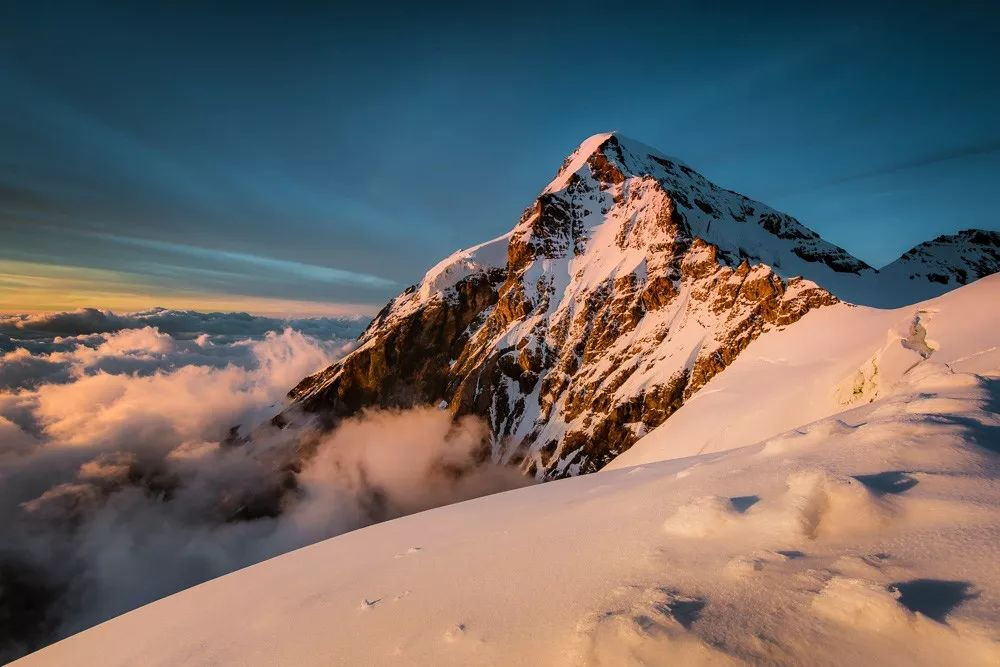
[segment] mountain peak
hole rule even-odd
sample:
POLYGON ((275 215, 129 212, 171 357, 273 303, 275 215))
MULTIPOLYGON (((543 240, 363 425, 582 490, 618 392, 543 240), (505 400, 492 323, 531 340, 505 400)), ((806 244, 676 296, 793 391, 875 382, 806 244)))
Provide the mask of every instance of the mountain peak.
MULTIPOLYGON (((913 302, 934 296, 1000 271, 1000 232, 980 229, 965 229, 952 234, 942 235, 913 247, 896 260, 880 270, 880 280, 887 288, 883 291, 902 301, 913 302)), ((892 305, 894 301, 887 301, 884 305, 892 305)))
MULTIPOLYGON (((623 177, 630 175, 642 175, 655 169, 655 164, 683 165, 681 161, 665 155, 654 148, 634 139, 624 136, 618 131, 609 131, 592 135, 583 140, 573 152, 563 161, 556 176, 543 191, 543 193, 556 192, 568 186, 574 174, 578 174, 586 167, 590 167, 591 172, 606 171, 608 167, 613 167, 623 177)), ((684 164, 684 169, 690 169, 684 164)))
MULTIPOLYGON (((664 195, 669 202, 670 218, 688 235, 716 246, 721 262, 734 266, 742 260, 768 265, 785 278, 801 276, 817 282, 841 298, 861 304, 891 307, 926 299, 1000 270, 1000 232, 969 228, 919 244, 879 271, 827 241, 792 217, 730 190, 717 186, 691 167, 641 142, 612 131, 589 136, 564 161, 555 179, 547 186, 529 213, 545 210, 561 214, 529 218, 533 228, 546 219, 562 224, 531 232, 564 237, 557 243, 535 244, 550 247, 580 248, 591 235, 593 222, 606 220, 605 211, 622 208, 625 201, 664 195)), ((624 209, 637 209, 629 203, 624 209)))
POLYGON ((596 470, 672 414, 761 335, 793 325, 809 311, 829 306, 841 298, 857 303, 896 306, 913 303, 994 268, 1000 254, 999 234, 971 230, 920 245, 889 270, 881 274, 787 215, 713 183, 689 167, 615 131, 589 136, 564 162, 555 180, 533 201, 510 233, 454 254, 431 269, 419 286, 401 293, 373 321, 354 352, 327 369, 302 381, 290 394, 295 403, 276 423, 296 418, 297 411, 318 412, 336 420, 368 407, 444 406, 455 415, 483 416, 490 429, 489 456, 537 477, 561 477, 596 470))
POLYGON ((581 169, 598 153, 602 153, 611 140, 617 141, 615 132, 606 132, 592 135, 582 141, 576 149, 566 157, 559 169, 555 178, 545 187, 544 192, 552 192, 563 189, 567 185, 572 174, 576 173, 581 169))
MULTIPOLYGON (((652 207, 662 208, 663 214, 686 236, 697 237, 717 247, 722 262, 734 266, 744 259, 769 266, 784 277, 802 276, 838 290, 844 279, 875 272, 867 264, 825 240, 790 216, 713 183, 686 164, 647 145, 614 131, 590 135, 563 163, 557 175, 527 211, 511 241, 516 242, 526 234, 546 238, 531 243, 551 257, 553 250, 580 249, 595 230, 595 225, 652 207)), ((630 243, 657 243, 664 228, 654 225, 641 238, 629 231, 630 243)), ((630 229, 634 228, 623 219, 618 221, 630 229)))

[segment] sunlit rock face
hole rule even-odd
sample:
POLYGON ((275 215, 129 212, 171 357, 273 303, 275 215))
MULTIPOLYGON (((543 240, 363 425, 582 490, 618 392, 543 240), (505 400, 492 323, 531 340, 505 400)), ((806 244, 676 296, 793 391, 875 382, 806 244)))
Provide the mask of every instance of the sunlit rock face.
MULTIPOLYGON (((666 419, 764 332, 792 324, 810 311, 841 299, 884 306, 891 292, 880 273, 781 212, 713 184, 681 162, 617 134, 601 134, 584 140, 508 234, 449 257, 430 270, 421 282, 390 302, 361 336, 357 350, 322 372, 307 378, 292 390, 293 408, 322 415, 332 424, 367 407, 406 407, 432 403, 457 415, 474 414, 486 418, 492 434, 483 454, 539 478, 554 478, 596 471, 666 419)), ((994 248, 996 240, 986 232, 985 245, 969 231, 966 246, 994 248)), ((915 284, 934 295, 933 279, 922 276, 915 284)), ((998 264, 982 260, 975 273, 992 272, 998 264)), ((290 419, 294 409, 276 418, 278 424, 290 419)), ((938 252, 934 261, 951 266, 938 252)))

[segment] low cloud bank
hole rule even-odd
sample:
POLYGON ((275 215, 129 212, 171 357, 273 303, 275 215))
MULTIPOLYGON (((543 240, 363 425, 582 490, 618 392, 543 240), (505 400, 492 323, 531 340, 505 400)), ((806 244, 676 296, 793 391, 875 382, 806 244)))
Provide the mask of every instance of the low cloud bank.
POLYGON ((290 328, 304 334, 320 338, 354 338, 367 322, 367 318, 359 317, 282 319, 239 313, 184 311, 160 308, 144 311, 118 314, 111 311, 92 308, 83 308, 75 311, 35 314, 0 315, 0 336, 17 337, 56 336, 74 336, 116 332, 128 329, 154 327, 166 334, 180 338, 191 338, 204 334, 212 336, 262 336, 269 332, 290 328))
MULTIPOLYGON (((0 611, 0 659, 9 659, 172 592, 299 546, 381 520, 525 484, 525 477, 484 460, 488 430, 479 419, 456 419, 435 408, 365 413, 324 434, 305 426, 292 432, 263 425, 249 432, 247 425, 263 424, 282 407, 285 392, 305 375, 321 369, 352 348, 352 342, 331 332, 338 327, 314 322, 300 330, 277 321, 278 328, 241 335, 234 332, 243 315, 208 314, 213 332, 190 329, 202 314, 176 313, 167 318, 187 322, 170 332, 144 321, 139 327, 112 328, 120 316, 133 325, 137 316, 88 311, 61 318, 6 317, 7 346, 0 354, 0 611)), ((172 311, 149 311, 155 318, 172 311)))

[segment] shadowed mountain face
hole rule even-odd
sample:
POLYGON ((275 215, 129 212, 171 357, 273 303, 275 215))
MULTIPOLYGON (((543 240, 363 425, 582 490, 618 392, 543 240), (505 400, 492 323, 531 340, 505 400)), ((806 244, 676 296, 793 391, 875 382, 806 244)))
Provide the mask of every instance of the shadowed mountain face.
POLYGON ((884 286, 881 290, 873 292, 875 297, 881 296, 884 301, 872 305, 900 305, 938 295, 986 276, 1000 271, 1000 232, 974 229, 967 229, 952 235, 943 235, 914 247, 879 272, 879 281, 884 286))
POLYGON ((390 302, 361 336, 358 350, 292 389, 293 408, 275 419, 280 424, 293 420, 297 410, 321 414, 332 423, 367 407, 405 407, 434 403, 456 415, 473 414, 486 418, 491 430, 490 457, 543 479, 595 471, 666 419, 763 332, 793 324, 810 310, 843 300, 891 307, 925 299, 999 269, 997 234, 972 230, 921 245, 892 264, 883 275, 787 215, 711 183, 686 165, 637 142, 610 133, 590 137, 573 153, 509 234, 448 257, 429 271, 421 282, 390 302))

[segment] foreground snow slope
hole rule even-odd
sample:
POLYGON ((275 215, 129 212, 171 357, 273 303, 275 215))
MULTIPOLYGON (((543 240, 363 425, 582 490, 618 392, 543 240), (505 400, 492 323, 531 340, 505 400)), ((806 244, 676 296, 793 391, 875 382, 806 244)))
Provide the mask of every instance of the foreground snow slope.
MULTIPOLYGON (((747 439, 715 440, 726 422, 759 434, 796 418, 814 420, 755 444, 558 481, 433 510, 346 534, 176 594, 44 649, 17 664, 615 664, 998 664, 1000 655, 1000 486, 997 479, 1000 442, 1000 363, 997 307, 1000 279, 990 278, 919 306, 920 322, 904 328, 907 348, 893 332, 914 313, 841 307, 814 312, 797 325, 759 338, 738 362, 705 386, 722 390, 687 404, 670 420, 694 419, 679 431, 706 451, 747 439), (729 404, 711 398, 738 389, 726 380, 740 374, 749 385, 729 404), (831 396, 841 396, 850 403, 837 410, 831 396)), ((683 446, 672 442, 669 447, 643 447, 644 460, 675 455, 683 446)))
POLYGON ((668 420, 610 463, 606 469, 620 468, 649 462, 724 450, 751 444, 778 433, 886 395, 908 370, 923 363, 943 364, 954 371, 1000 368, 1000 273, 926 302, 887 311, 842 303, 809 312, 795 325, 759 338, 725 371, 715 377, 668 420))

